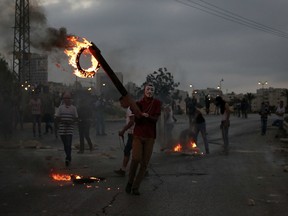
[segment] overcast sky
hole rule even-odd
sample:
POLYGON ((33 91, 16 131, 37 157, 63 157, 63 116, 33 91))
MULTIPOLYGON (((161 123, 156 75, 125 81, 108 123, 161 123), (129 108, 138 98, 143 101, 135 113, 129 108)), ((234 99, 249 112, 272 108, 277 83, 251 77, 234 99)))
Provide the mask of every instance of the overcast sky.
MULTIPOLYGON (((104 57, 114 71, 118 71, 124 73, 124 83, 131 81, 139 85, 145 81, 146 76, 161 67, 166 67, 174 76, 174 80, 181 83, 179 89, 188 90, 191 83, 197 89, 216 88, 223 78, 222 89, 224 93, 229 92, 241 93, 254 92, 262 86, 258 82, 269 81, 265 87, 288 88, 288 15, 287 11, 288 5, 288 0, 207 0, 203 1, 195 0, 83 0, 38 0, 40 12, 46 16, 46 26, 58 29, 62 27, 66 28, 68 34, 73 34, 87 39, 94 42, 100 49, 104 57)), ((75 78, 69 70, 63 71, 56 68, 52 59, 49 65, 49 81, 73 82, 75 78)), ((69 64, 64 60, 61 64, 65 67, 69 64)), ((0 23, 3 29, 4 19, 0 23)))

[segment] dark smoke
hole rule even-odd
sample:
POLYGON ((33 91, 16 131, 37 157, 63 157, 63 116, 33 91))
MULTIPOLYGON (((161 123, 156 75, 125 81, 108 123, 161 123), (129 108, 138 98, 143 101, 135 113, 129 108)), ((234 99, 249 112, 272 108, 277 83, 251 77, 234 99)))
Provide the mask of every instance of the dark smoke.
POLYGON ((35 48, 39 50, 48 51, 50 52, 51 51, 59 49, 64 49, 68 46, 67 41, 67 36, 68 36, 66 28, 63 27, 59 29, 56 29, 51 27, 47 27, 41 34, 37 33, 38 35, 38 37, 33 40, 31 40, 31 45, 35 48))
POLYGON ((34 5, 30 5, 30 19, 31 33, 30 31, 31 39, 31 43, 32 47, 38 50, 43 51, 49 52, 53 51, 57 51, 57 49, 64 49, 67 45, 67 36, 68 36, 66 28, 62 27, 58 29, 51 27, 47 26, 47 21, 44 9, 40 6, 37 4, 32 4, 34 5))
POLYGON ((0 33, 1 37, 0 44, 0 53, 4 55, 11 54, 13 50, 13 39, 14 31, 13 33, 14 20, 15 12, 14 14, 15 7, 15 3, 13 4, 14 1, 5 0, 1 0, 0 3, 1 12, 0 15, 0 33))
MULTIPOLYGON (((60 50, 62 51, 67 45, 66 37, 68 36, 66 28, 62 27, 58 29, 48 26, 44 8, 39 5, 36 1, 30 1, 29 10, 30 14, 29 18, 30 22, 30 32, 31 52, 48 52, 60 50)), ((16 1, 6 0, 0 0, 0 8, 2 9, 0 15, 0 32, 1 36, 0 47, 0 53, 7 55, 11 55, 13 50, 15 18, 15 7, 16 1)))

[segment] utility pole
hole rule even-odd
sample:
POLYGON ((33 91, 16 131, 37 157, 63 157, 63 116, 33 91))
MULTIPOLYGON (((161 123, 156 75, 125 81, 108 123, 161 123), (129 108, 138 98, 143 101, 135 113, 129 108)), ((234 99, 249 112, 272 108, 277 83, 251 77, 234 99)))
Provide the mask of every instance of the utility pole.
POLYGON ((29 19, 30 15, 29 10, 29 0, 15 0, 15 17, 14 36, 13 59, 13 72, 18 78, 19 84, 27 82, 30 83, 30 60, 31 56, 30 49, 30 23, 29 19))

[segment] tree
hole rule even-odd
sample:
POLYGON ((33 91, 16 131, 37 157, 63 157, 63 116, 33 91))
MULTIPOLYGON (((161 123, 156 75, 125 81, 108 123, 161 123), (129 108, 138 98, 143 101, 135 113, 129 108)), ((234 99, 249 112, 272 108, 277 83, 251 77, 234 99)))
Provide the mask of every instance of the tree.
POLYGON ((177 95, 177 93, 175 93, 175 88, 179 86, 180 82, 174 83, 174 78, 171 72, 168 72, 166 68, 165 67, 163 68, 159 68, 158 71, 154 71, 152 74, 148 74, 146 78, 146 82, 142 84, 141 93, 143 93, 143 89, 146 83, 151 83, 154 85, 155 89, 155 96, 165 103, 171 102, 172 96, 174 100, 177 95))
POLYGON ((249 106, 249 110, 251 113, 251 104, 253 99, 255 99, 255 95, 251 93, 248 93, 243 96, 247 99, 249 106))
POLYGON ((0 113, 2 113, 2 115, 0 115, 0 129, 3 134, 5 138, 7 138, 12 134, 13 126, 13 106, 14 100, 13 102, 14 97, 18 90, 17 85, 16 78, 13 74, 8 68, 8 64, 3 57, 0 56, 0 105, 1 103, 0 109, 0 113))
POLYGON ((5 97, 3 98, 9 97, 11 96, 14 85, 15 77, 9 69, 8 66, 8 64, 3 57, 0 56, 0 89, 1 97, 5 97))

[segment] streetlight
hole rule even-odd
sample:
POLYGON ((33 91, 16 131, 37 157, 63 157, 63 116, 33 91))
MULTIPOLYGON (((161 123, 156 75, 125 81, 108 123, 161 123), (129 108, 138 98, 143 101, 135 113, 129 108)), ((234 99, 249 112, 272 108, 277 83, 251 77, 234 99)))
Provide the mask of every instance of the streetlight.
POLYGON ((263 102, 264 100, 264 85, 268 85, 268 82, 267 81, 263 82, 262 81, 258 81, 258 85, 262 85, 262 92, 263 102))
POLYGON ((192 84, 190 84, 189 87, 192 88, 191 93, 192 91, 191 95, 193 98, 193 95, 194 89, 192 84))
POLYGON ((263 82, 259 81, 258 84, 258 85, 262 85, 262 89, 264 89, 264 85, 268 85, 268 82, 267 81, 263 82))

